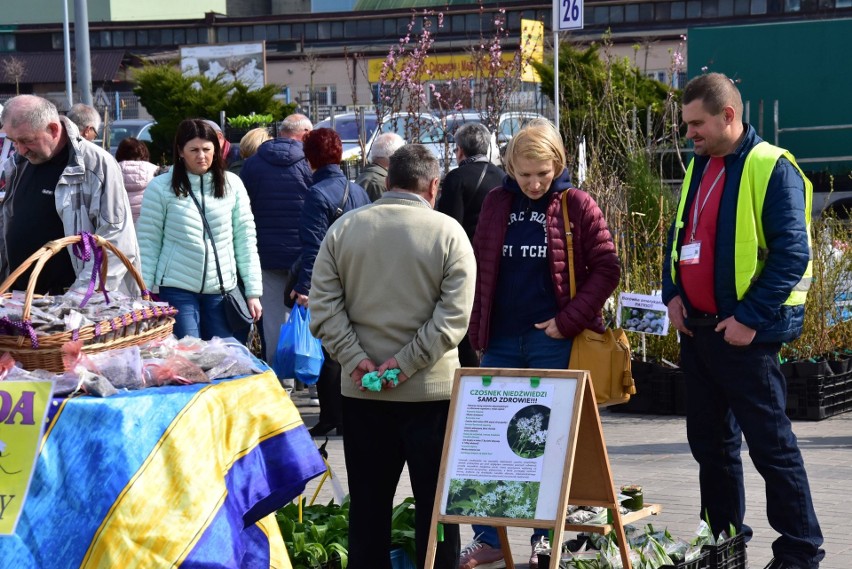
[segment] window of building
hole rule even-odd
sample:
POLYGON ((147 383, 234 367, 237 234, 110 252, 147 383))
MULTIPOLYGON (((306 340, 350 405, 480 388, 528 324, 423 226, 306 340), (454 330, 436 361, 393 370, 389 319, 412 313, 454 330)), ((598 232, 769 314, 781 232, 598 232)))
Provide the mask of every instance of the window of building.
POLYGON ((317 31, 318 39, 323 40, 327 40, 332 39, 331 30, 331 22, 327 21, 317 22, 317 31))
POLYGON ((521 29, 521 25, 522 13, 519 11, 512 11, 507 13, 507 29, 515 31, 521 29))
POLYGON ((718 14, 721 17, 729 17, 733 15, 734 11, 734 0, 718 0, 719 11, 718 14))
POLYGON ((289 24, 282 24, 278 26, 279 32, 279 39, 286 40, 293 39, 292 30, 292 26, 289 24))
POLYGON ((134 47, 137 45, 136 40, 136 32, 133 30, 126 30, 124 33, 124 47, 134 47))
POLYGON ((610 8, 609 18, 611 23, 624 23, 624 5, 615 5, 610 8))
POLYGON ((248 41, 250 42, 255 40, 254 35, 254 26, 247 25, 249 26, 240 26, 241 41, 245 42, 248 41))
POLYGON ((344 23, 344 36, 348 39, 352 39, 356 37, 357 31, 357 21, 346 20, 344 23))
POLYGON ((668 21, 671 17, 671 2, 661 2, 656 4, 655 9, 655 21, 668 21))
POLYGON ((313 88, 314 95, 312 99, 310 96, 311 87, 307 85, 300 91, 298 96, 300 101, 307 102, 311 101, 318 106, 337 105, 337 86, 333 84, 329 85, 319 85, 315 84, 313 88))
POLYGON ((371 25, 372 21, 370 20, 359 19, 357 22, 357 37, 361 39, 371 38, 371 25))
POLYGON ((302 39, 304 32, 304 28, 303 24, 293 24, 291 27, 291 38, 298 40, 302 39))
POLYGON ((702 15, 702 4, 701 0, 687 0, 687 18, 690 19, 700 18, 702 15))
POLYGON ((316 22, 310 22, 305 24, 304 23, 304 28, 305 40, 318 40, 318 26, 316 22))
POLYGON ((331 28, 331 35, 332 39, 341 39, 344 37, 343 28, 344 30, 343 21, 333 21, 331 28))
POLYGON ((148 45, 155 46, 162 45, 161 38, 161 30, 157 29, 148 30, 148 45))
POLYGON ((852 7, 852 0, 836 0, 836 7, 839 8, 847 8, 852 7))
POLYGON ((58 50, 63 49, 63 35, 60 33, 52 33, 51 36, 51 46, 53 50, 58 50))
POLYGON ((279 25, 266 25, 265 37, 267 40, 274 41, 280 39, 279 30, 279 25))
POLYGON ((469 14, 465 16, 465 31, 469 34, 478 34, 480 31, 480 18, 478 14, 469 14))
POLYGON ((161 32, 161 44, 165 46, 170 46, 175 45, 174 38, 174 30, 170 29, 162 29, 161 32))
POLYGON ((175 45, 182 45, 187 43, 186 38, 186 30, 182 28, 174 29, 174 41, 175 45))
POLYGON ((102 47, 112 47, 112 34, 108 31, 98 31, 97 35, 99 39, 99 45, 102 47))
POLYGON ((191 44, 195 44, 199 43, 199 36, 197 28, 186 28, 186 42, 184 43, 191 44))
POLYGON ((718 0, 702 0, 702 17, 707 18, 713 18, 717 17, 719 13, 718 4, 718 0))
POLYGON ((228 27, 228 41, 232 43, 239 43, 241 40, 241 35, 239 27, 228 27))
POLYGON ((735 15, 746 15, 750 14, 751 10, 751 0, 735 0, 734 5, 734 11, 735 15))
POLYGON ((785 0, 785 12, 799 12, 801 9, 801 4, 800 0, 785 0))
POLYGON ((149 36, 147 30, 137 30, 136 37, 136 46, 145 46, 149 45, 149 36))
POLYGON ((682 1, 678 1, 676 2, 672 2, 671 7, 671 20, 681 20, 686 19, 686 3, 682 1))
POLYGON ((606 6, 599 6, 594 8, 593 17, 593 22, 597 25, 604 25, 609 23, 609 8, 606 6))
POLYGON ((220 27, 216 29, 217 43, 228 43, 228 28, 224 27, 220 27))
POLYGON ((627 4, 625 12, 625 20, 628 22, 634 22, 634 23, 639 21, 639 6, 636 4, 627 4))
POLYGON ((653 20, 654 14, 654 5, 647 3, 641 3, 640 6, 640 21, 644 22, 648 22, 653 20))

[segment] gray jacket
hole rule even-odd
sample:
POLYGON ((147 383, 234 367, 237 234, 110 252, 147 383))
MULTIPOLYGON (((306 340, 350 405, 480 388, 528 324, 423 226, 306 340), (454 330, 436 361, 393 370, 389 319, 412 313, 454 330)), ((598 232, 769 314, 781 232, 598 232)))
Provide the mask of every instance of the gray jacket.
MULTIPOLYGON (((69 163, 61 175, 54 193, 57 212, 61 215, 66 237, 85 231, 102 236, 111 243, 129 259, 135 268, 140 269, 140 256, 128 198, 124 187, 122 174, 116 161, 108 152, 81 138, 77 126, 65 117, 60 117, 69 141, 69 163)), ((13 216, 12 197, 17 188, 18 177, 30 164, 23 156, 16 156, 6 164, 6 198, 0 207, 0 276, 5 279, 15 267, 9 267, 6 239, 6 227, 13 216)), ((138 288, 122 262, 110 253, 108 257, 107 288, 138 296, 138 288)), ((77 279, 72 288, 87 287, 92 273, 92 260, 85 263, 74 255, 68 248, 77 279)), ((33 231, 39 230, 37 220, 33 220, 33 231)))

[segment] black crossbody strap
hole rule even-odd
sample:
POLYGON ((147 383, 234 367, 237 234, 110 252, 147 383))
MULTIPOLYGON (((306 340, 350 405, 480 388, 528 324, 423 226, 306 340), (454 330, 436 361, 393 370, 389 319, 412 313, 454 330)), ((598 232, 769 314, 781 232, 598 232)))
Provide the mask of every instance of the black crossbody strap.
POLYGON ((350 183, 348 179, 347 179, 345 188, 342 200, 340 204, 336 210, 335 210, 332 222, 338 219, 344 212, 345 208, 348 198, 350 190, 350 183))
MULTIPOLYGON (((205 231, 212 244, 217 273, 221 293, 224 297, 226 293, 224 286, 222 274, 217 250, 214 238, 203 210, 198 200, 194 195, 190 187, 188 194, 196 205, 200 214, 205 231)), ((202 181, 201 191, 203 191, 203 183, 202 181)), ((203 282, 202 284, 202 291, 203 289, 203 282)))

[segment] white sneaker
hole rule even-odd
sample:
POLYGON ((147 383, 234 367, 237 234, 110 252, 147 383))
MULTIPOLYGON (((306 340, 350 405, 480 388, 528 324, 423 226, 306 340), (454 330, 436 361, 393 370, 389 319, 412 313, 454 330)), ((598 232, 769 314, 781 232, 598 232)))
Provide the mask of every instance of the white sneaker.
POLYGON ((539 553, 550 554, 551 550, 548 538, 543 536, 538 541, 532 544, 532 550, 529 562, 529 569, 538 569, 539 567, 538 557, 539 553))

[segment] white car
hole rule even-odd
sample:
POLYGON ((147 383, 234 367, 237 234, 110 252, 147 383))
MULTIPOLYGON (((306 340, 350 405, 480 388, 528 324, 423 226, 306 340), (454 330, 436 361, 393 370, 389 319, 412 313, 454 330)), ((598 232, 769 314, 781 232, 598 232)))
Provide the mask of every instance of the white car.
POLYGON ((378 118, 375 112, 365 112, 362 125, 357 113, 352 112, 335 115, 316 124, 314 128, 331 128, 336 131, 341 138, 343 149, 343 161, 350 160, 361 156, 361 145, 359 141, 363 140, 366 154, 369 155, 370 149, 375 139, 380 133, 395 132, 409 143, 416 142, 428 146, 443 165, 445 159, 438 143, 440 136, 439 123, 435 117, 427 113, 412 115, 401 113, 392 114, 383 119, 380 128, 378 118))

